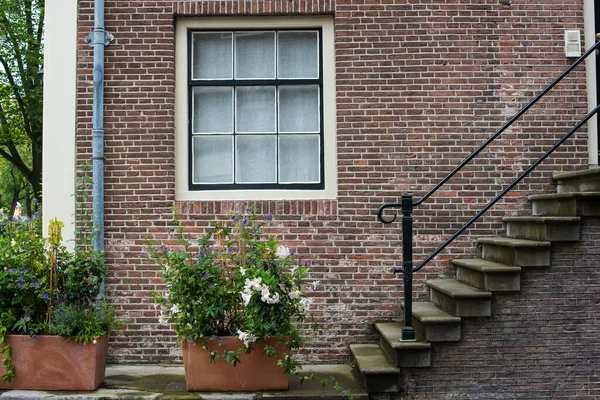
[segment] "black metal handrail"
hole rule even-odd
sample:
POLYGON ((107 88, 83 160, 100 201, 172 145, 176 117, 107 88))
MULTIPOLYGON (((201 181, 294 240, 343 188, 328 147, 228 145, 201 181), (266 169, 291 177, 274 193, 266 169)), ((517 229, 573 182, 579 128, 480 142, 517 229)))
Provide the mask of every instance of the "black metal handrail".
POLYGON ((414 208, 425 201, 484 149, 545 95, 585 59, 600 47, 599 40, 522 109, 518 112, 508 121, 422 197, 414 203, 412 194, 403 194, 400 203, 386 203, 379 208, 377 216, 380 221, 388 225, 396 220, 396 214, 389 220, 383 219, 383 212, 388 208, 395 208, 400 207, 403 215, 402 220, 402 226, 403 238, 402 242, 403 252, 403 261, 402 268, 394 268, 394 273, 403 273, 404 291, 404 300, 405 320, 401 340, 415 340, 415 334, 412 325, 412 275, 421 269, 434 258, 467 229, 542 162, 587 122, 591 118, 600 111, 600 104, 592 110, 547 151, 502 191, 489 202, 449 238, 414 268, 412 259, 413 245, 412 213, 414 208))

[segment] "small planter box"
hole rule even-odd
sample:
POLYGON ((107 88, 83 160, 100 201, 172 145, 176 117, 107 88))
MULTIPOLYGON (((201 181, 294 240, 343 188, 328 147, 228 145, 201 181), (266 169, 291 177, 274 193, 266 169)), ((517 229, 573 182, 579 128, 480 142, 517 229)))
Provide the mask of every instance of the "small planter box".
MULTIPOLYGON (((34 339, 27 335, 6 335, 6 342, 10 345, 12 362, 15 368, 16 377, 9 383, 4 383, 0 378, 0 389, 58 390, 66 390, 89 391, 97 389, 104 381, 108 347, 108 334, 97 339, 97 343, 80 344, 68 338, 60 336, 40 336, 34 339)), ((4 374, 5 370, 0 363, 0 373, 4 374)))
MULTIPOLYGON (((217 359, 215 363, 211 363, 209 357, 210 351, 202 348, 200 344, 195 345, 185 341, 183 345, 183 355, 186 385, 188 391, 244 391, 267 390, 288 390, 288 374, 277 364, 277 360, 290 351, 284 343, 277 343, 276 337, 263 342, 255 344, 254 349, 250 354, 243 353, 240 357, 240 362, 235 366, 221 359, 217 359), (277 352, 277 357, 268 357, 264 350, 264 345, 269 345, 275 348, 277 352)), ((221 345, 213 349, 221 354, 226 350, 233 351, 244 345, 237 337, 223 337, 221 345)))

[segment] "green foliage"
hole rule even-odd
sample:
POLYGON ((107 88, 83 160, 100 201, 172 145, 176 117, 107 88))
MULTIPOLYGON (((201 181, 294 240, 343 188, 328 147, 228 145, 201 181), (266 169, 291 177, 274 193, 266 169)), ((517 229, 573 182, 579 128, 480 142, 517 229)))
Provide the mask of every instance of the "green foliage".
MULTIPOLYGON (((33 336, 41 334, 55 334, 69 336, 80 342, 89 342, 116 326, 114 309, 101 301, 97 301, 101 282, 106 272, 106 267, 101 253, 91 250, 77 249, 73 252, 67 250, 61 243, 60 222, 51 220, 49 237, 45 239, 41 234, 41 218, 37 216, 31 219, 11 220, 7 222, 0 237, 0 326, 5 334, 28 334, 33 336)), ((10 372, 8 368, 4 379, 10 379, 10 372)))
POLYGON ((92 244, 95 232, 93 220, 92 209, 89 203, 91 200, 91 191, 93 187, 92 171, 92 167, 90 163, 86 162, 78 168, 74 194, 76 201, 75 217, 76 217, 75 233, 77 240, 81 247, 91 246, 92 244))
POLYGON ((5 373, 2 377, 3 381, 6 383, 10 382, 15 376, 15 369, 13 363, 12 365, 11 350, 10 345, 5 344, 5 337, 7 329, 4 325, 0 323, 0 345, 3 345, 1 352, 0 352, 4 358, 3 365, 5 369, 5 373))
MULTIPOLYGON (((180 339, 198 342, 211 350, 211 360, 221 358, 235 365, 241 353, 253 351, 256 346, 270 337, 276 337, 291 350, 299 348, 304 342, 297 324, 309 319, 313 322, 313 328, 318 329, 309 311, 311 299, 307 298, 304 290, 311 262, 295 259, 287 247, 281 246, 276 238, 266 236, 254 213, 248 209, 248 214, 232 216, 229 224, 215 224, 212 229, 198 240, 193 242, 186 236, 180 222, 175 218, 178 235, 178 249, 171 249, 164 245, 149 244, 150 257, 161 267, 167 291, 153 294, 161 310, 160 322, 171 324, 180 339), (216 350, 222 336, 237 336, 244 345, 235 352, 225 352, 221 354, 216 350)), ((288 372, 297 372, 299 365, 290 354, 276 354, 275 348, 262 346, 270 357, 278 357, 278 364, 288 372)))
POLYGON ((32 193, 37 196, 41 191, 42 151, 42 78, 39 73, 43 63, 43 50, 44 4, 43 0, 1 0, 0 5, 0 156, 12 164, 32 187, 32 193))
POLYGON ((54 335, 67 336, 72 337, 76 342, 87 343, 102 335, 106 332, 118 328, 119 324, 119 320, 115 317, 115 310, 105 302, 101 302, 97 307, 91 307, 87 304, 67 303, 62 303, 52 309, 52 313, 48 325, 48 333, 54 335))

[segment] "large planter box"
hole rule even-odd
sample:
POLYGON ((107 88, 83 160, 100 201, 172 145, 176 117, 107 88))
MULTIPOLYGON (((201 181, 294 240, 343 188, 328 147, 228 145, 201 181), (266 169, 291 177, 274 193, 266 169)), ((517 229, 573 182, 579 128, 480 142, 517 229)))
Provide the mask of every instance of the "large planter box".
MULTIPOLYGON (((235 366, 221 359, 217 359, 215 363, 211 363, 209 357, 210 351, 202 348, 200 344, 195 345, 185 341, 183 345, 183 355, 186 385, 188 391, 243 391, 266 390, 284 390, 288 388, 288 375, 283 368, 277 365, 277 360, 290 350, 282 343, 277 343, 277 339, 273 338, 263 343, 255 343, 254 350, 249 354, 243 353, 240 357, 240 362, 235 366), (277 350, 277 357, 268 357, 264 350, 266 343, 277 350)), ((220 346, 216 346, 214 350, 222 354, 225 350, 234 351, 244 344, 236 337, 224 337, 220 346)))
MULTIPOLYGON (((0 378, 0 389, 60 390, 96 390, 104 380, 108 348, 108 334, 97 339, 97 343, 80 344, 68 338, 60 336, 40 336, 34 339, 27 335, 6 335, 6 341, 11 347, 11 356, 16 376, 10 383, 4 383, 0 378)), ((0 373, 4 374, 5 370, 0 363, 0 373)))

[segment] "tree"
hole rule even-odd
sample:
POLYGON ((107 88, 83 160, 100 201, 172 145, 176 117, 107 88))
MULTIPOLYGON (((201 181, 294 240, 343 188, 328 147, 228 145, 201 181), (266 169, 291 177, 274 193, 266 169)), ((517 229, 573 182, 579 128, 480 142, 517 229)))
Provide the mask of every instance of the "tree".
POLYGON ((3 209, 0 216, 4 213, 12 216, 18 203, 22 204, 22 214, 31 216, 32 212, 32 200, 31 186, 24 177, 14 166, 4 159, 0 158, 0 205, 3 209))
POLYGON ((44 4, 43 0, 0 0, 0 156, 12 164, 16 169, 28 182, 35 196, 41 196, 42 159, 42 102, 43 98, 41 70, 43 61, 43 44, 44 4))

